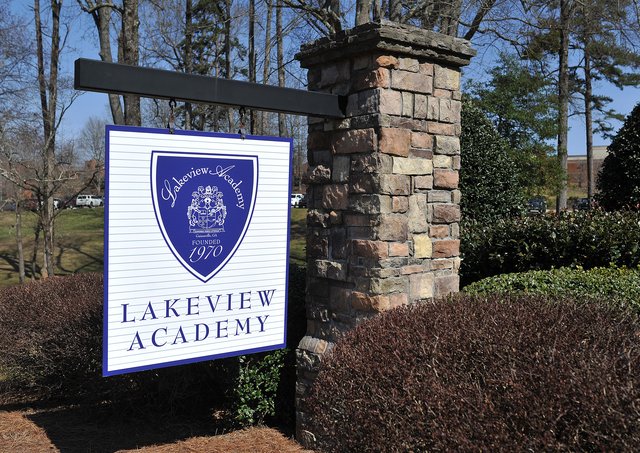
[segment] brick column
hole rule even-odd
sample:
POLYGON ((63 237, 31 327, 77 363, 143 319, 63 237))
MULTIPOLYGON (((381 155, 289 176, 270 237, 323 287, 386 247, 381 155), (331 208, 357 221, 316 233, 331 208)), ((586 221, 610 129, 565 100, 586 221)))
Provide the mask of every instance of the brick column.
POLYGON ((297 416, 297 437, 306 446, 313 447, 315 439, 311 425, 305 414, 304 399, 324 357, 342 333, 352 328, 361 320, 398 306, 428 300, 458 291, 460 196, 458 188, 458 171, 460 167, 460 68, 468 63, 474 52, 467 41, 416 28, 386 22, 382 24, 367 24, 303 46, 297 58, 308 71, 309 90, 345 95, 347 117, 342 120, 309 119, 308 151, 307 284, 307 333, 297 349, 298 382, 296 392, 297 416))

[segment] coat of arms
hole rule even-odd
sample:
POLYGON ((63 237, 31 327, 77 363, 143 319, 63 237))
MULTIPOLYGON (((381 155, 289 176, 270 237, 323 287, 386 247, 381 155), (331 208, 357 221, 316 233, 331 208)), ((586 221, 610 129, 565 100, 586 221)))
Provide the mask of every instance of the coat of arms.
POLYGON ((215 186, 206 185, 206 187, 200 186, 192 194, 191 204, 187 207, 187 216, 189 223, 189 233, 215 233, 224 232, 224 224, 227 213, 227 209, 223 201, 223 193, 215 186))
POLYGON ((223 268, 239 247, 249 227, 255 203, 258 181, 258 158, 254 156, 235 156, 219 154, 185 153, 161 151, 153 151, 151 159, 151 181, 154 206, 159 226, 165 240, 176 258, 188 271, 205 283, 223 268))

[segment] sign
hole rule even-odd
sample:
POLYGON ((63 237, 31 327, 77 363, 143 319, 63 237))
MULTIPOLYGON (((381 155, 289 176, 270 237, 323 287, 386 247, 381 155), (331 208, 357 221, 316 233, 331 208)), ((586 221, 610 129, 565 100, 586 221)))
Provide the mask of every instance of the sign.
POLYGON ((290 167, 292 144, 290 139, 255 137, 241 139, 236 136, 178 130, 172 135, 166 130, 107 126, 106 138, 105 285, 103 375, 107 376, 285 347, 288 268, 290 167))

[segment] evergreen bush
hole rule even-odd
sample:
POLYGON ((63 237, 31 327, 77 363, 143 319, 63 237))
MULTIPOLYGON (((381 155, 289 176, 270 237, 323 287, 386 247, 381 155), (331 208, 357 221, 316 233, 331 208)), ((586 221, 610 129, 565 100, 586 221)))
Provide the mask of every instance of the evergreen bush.
POLYGON ((580 266, 586 268, 616 266, 634 268, 640 265, 640 212, 623 211, 615 212, 606 212, 599 210, 565 213, 561 216, 536 216, 500 219, 490 222, 467 220, 461 225, 461 255, 463 259, 460 271, 463 286, 492 275, 556 268, 580 266))
POLYGON ((463 291, 468 294, 475 295, 488 295, 492 294, 511 295, 543 295, 555 297, 567 296, 579 300, 601 300, 611 304, 627 306, 640 313, 640 268, 633 269, 610 267, 608 268, 594 268, 587 270, 580 268, 565 268, 498 275, 475 282, 465 287, 463 291))
POLYGON ((543 297, 504 298, 500 296, 465 297, 399 308, 363 322, 342 337, 320 370, 308 400, 313 432, 317 435, 320 451, 333 452, 545 451, 601 451, 634 452, 640 450, 640 321, 637 315, 600 304, 580 304, 567 300, 557 302, 543 297))
POLYGON ((600 206, 608 210, 629 209, 640 210, 640 102, 626 118, 622 128, 618 132, 608 149, 608 154, 604 161, 598 177, 597 185, 598 191, 596 198, 600 206))
POLYGON ((488 118, 472 102, 464 102, 461 116, 462 130, 460 139, 461 147, 460 189, 462 193, 461 202, 461 210, 464 218, 488 221, 494 219, 521 213, 524 206, 524 199, 519 181, 517 164, 510 154, 507 143, 498 133, 488 118))

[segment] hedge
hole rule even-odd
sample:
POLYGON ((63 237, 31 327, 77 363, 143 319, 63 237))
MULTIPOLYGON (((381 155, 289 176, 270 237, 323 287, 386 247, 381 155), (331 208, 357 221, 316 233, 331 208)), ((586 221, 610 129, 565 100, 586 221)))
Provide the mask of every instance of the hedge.
POLYGON ((578 300, 602 300, 610 303, 628 306, 640 312, 640 268, 633 269, 609 267, 610 268, 594 268, 587 270, 580 268, 565 268, 498 275, 484 279, 466 286, 463 290, 466 294, 477 295, 501 294, 506 295, 532 295, 565 296, 574 298, 578 300))
POLYGON ((460 271, 463 286, 486 277, 500 274, 566 267, 579 266, 586 268, 616 266, 634 268, 640 264, 640 212, 623 211, 612 212, 594 211, 565 213, 561 216, 535 216, 518 218, 500 219, 490 223, 467 220, 461 225, 461 255, 463 259, 460 271))
POLYGON ((634 452, 640 449, 640 320, 636 314, 599 304, 581 304, 568 300, 556 301, 542 297, 507 298, 498 296, 466 297, 399 308, 364 322, 342 337, 320 371, 307 400, 313 431, 317 436, 320 451, 327 452, 554 451, 603 451, 634 452))

